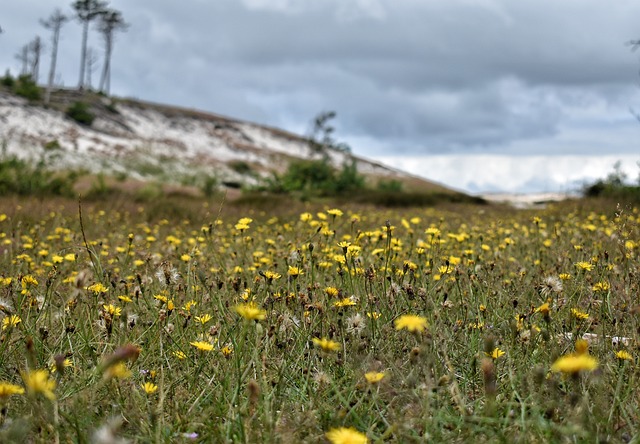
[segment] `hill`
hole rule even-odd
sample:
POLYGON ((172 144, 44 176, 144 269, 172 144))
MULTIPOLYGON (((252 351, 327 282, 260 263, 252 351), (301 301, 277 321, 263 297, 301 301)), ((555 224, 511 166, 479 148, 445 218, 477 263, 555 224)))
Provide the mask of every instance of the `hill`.
MULTIPOLYGON (((29 101, 12 93, 8 88, 0 89, 0 138, 4 155, 15 155, 23 159, 42 161, 54 169, 78 169, 91 173, 143 181, 153 180, 166 184, 197 186, 208 180, 234 188, 258 183, 262 179, 284 171, 292 160, 319 158, 319 154, 313 151, 306 138, 279 129, 205 112, 130 99, 110 98, 93 93, 67 89, 53 91, 50 105, 45 107, 40 101, 29 101), (67 115, 68 108, 77 103, 83 103, 93 119, 90 124, 82 124, 67 115)), ((328 153, 331 162, 336 168, 354 159, 358 170, 371 185, 381 180, 402 182, 405 190, 425 193, 460 194, 443 186, 343 151, 330 149, 328 153)))

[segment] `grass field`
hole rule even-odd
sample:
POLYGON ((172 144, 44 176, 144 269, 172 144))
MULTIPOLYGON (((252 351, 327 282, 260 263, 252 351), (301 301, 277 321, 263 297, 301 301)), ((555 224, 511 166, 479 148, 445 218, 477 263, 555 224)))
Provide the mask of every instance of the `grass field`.
POLYGON ((638 440, 639 409, 638 378, 640 213, 634 208, 586 201, 558 204, 544 210, 526 211, 471 205, 394 210, 304 203, 270 210, 253 210, 215 201, 166 204, 165 209, 149 204, 79 203, 61 200, 4 199, 0 219, 0 406, 0 442, 251 442, 336 442, 628 442, 638 440))

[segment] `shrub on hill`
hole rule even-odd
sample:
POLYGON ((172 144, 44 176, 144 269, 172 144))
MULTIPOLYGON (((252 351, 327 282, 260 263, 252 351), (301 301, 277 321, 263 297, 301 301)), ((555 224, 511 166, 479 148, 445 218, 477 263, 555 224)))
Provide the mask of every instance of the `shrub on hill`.
POLYGON ((353 191, 365 189, 365 178, 357 172, 355 162, 345 163, 340 170, 336 170, 327 160, 301 160, 291 162, 285 173, 281 175, 276 175, 263 187, 268 191, 279 193, 299 193, 303 198, 315 196, 334 196, 353 191))
POLYGON ((20 75, 18 79, 13 86, 14 87, 14 91, 17 95, 25 98, 30 101, 35 101, 40 100, 41 96, 41 89, 37 85, 30 75, 20 75))
POLYGON ((66 111, 66 115, 74 120, 79 123, 90 127, 92 123, 95 118, 94 114, 90 112, 87 104, 83 102, 74 102, 66 111))

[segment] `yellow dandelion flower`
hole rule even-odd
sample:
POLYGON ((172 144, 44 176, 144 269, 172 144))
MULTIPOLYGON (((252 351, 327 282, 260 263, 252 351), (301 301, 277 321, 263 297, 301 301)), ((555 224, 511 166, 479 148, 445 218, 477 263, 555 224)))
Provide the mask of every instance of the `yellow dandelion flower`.
POLYGON ((567 273, 562 273, 557 276, 561 279, 561 280, 566 281, 571 279, 571 275, 567 273))
POLYGON ((282 277, 279 273, 271 271, 265 271, 262 275, 269 283, 275 280, 277 280, 281 278, 282 277))
POLYGON ((187 357, 187 355, 183 352, 179 350, 176 350, 171 354, 180 360, 186 359, 187 357))
POLYGON ((146 382, 142 384, 141 385, 142 389, 144 390, 146 394, 151 394, 155 393, 158 389, 158 387, 157 385, 152 383, 153 382, 146 382))
POLYGON ((373 319, 379 319, 381 316, 382 315, 378 312, 367 312, 366 314, 368 318, 373 319))
POLYGON ((296 277, 300 275, 303 275, 304 273, 302 269, 296 266, 289 266, 288 269, 288 275, 294 277, 296 277))
POLYGON ((591 271, 593 270, 594 266, 592 263, 583 261, 581 261, 574 264, 578 269, 586 271, 591 271))
POLYGON ((343 213, 340 209, 333 208, 335 209, 331 209, 327 210, 327 214, 331 215, 335 217, 340 217, 344 214, 343 213))
POLYGON ((86 286, 86 290, 93 292, 95 296, 96 295, 102 294, 108 292, 108 288, 103 285, 103 284, 98 282, 87 287, 86 286))
POLYGON ((341 300, 334 302, 333 306, 334 305, 336 307, 342 307, 355 306, 356 304, 356 302, 351 298, 345 298, 341 300))
POLYGON ((204 325, 212 319, 212 316, 208 314, 205 314, 201 316, 196 316, 195 319, 198 322, 204 325))
POLYGON ((551 367, 551 370, 555 372, 560 372, 573 375, 583 371, 592 371, 598 367, 598 363, 596 359, 588 354, 584 353, 582 354, 572 354, 563 356, 557 359, 551 367))
POLYGON ((604 281, 599 281, 601 282, 598 282, 592 286, 592 290, 595 292, 606 292, 610 289, 610 285, 608 282, 604 281))
POLYGON ((123 362, 118 362, 108 367, 105 371, 104 374, 105 379, 126 379, 132 376, 132 373, 126 366, 123 362))
POLYGON ((2 321, 2 330, 5 330, 11 328, 15 326, 21 322, 21 318, 17 315, 10 315, 5 317, 2 321))
POLYGON ((245 304, 240 304, 235 307, 235 311, 242 317, 248 320, 264 320, 266 317, 266 311, 257 307, 254 303, 247 303, 245 304))
POLYGON ((22 374, 22 377, 28 392, 31 395, 36 395, 40 393, 50 400, 54 400, 56 397, 54 391, 56 387, 56 381, 50 378, 50 374, 47 370, 41 369, 28 372, 22 374))
POLYGON ((336 351, 340 349, 340 345, 338 342, 325 338, 315 338, 316 337, 312 338, 312 340, 315 345, 320 348, 324 351, 328 352, 329 351, 336 351))
POLYGON ((633 358, 631 354, 625 350, 621 350, 616 352, 616 358, 622 361, 626 360, 631 361, 633 360, 633 358))
POLYGON ((424 331, 427 327, 427 322, 426 318, 420 316, 414 315, 403 315, 398 318, 394 322, 396 331, 397 330, 405 329, 411 332, 420 332, 424 331))
POLYGON ((491 353, 484 353, 488 356, 495 360, 496 359, 500 358, 501 356, 505 355, 505 352, 502 350, 496 347, 491 353))
POLYGON ((585 320, 589 318, 589 314, 581 311, 577 309, 573 308, 572 307, 571 312, 572 316, 577 319, 580 320, 585 320))
POLYGON ((221 350, 220 350, 223 355, 223 356, 228 357, 233 353, 233 347, 227 345, 227 346, 222 347, 221 350))
POLYGON ((379 382, 386 376, 384 372, 379 372, 371 371, 373 372, 368 372, 364 374, 366 381, 370 384, 375 384, 379 382))
POLYGON ((10 396, 24 394, 25 390, 20 386, 5 382, 0 382, 0 403, 10 397, 10 396))
POLYGON ((121 316, 122 310, 120 307, 115 306, 112 304, 104 304, 103 307, 104 312, 109 314, 114 317, 118 317, 121 316))
POLYGON ((337 297, 339 294, 339 290, 335 287, 330 286, 325 288, 324 291, 327 296, 333 297, 337 297))
POLYGON ((214 345, 208 342, 202 341, 193 341, 195 342, 190 342, 190 346, 191 345, 200 351, 209 351, 213 350, 214 346, 214 345))
POLYGON ((369 442, 365 434, 362 433, 353 428, 340 427, 332 429, 325 434, 326 438, 330 441, 331 444, 365 444, 369 442))
POLYGON ((549 315, 550 311, 550 304, 547 302, 544 303, 535 309, 536 314, 537 313, 540 313, 546 316, 549 315))

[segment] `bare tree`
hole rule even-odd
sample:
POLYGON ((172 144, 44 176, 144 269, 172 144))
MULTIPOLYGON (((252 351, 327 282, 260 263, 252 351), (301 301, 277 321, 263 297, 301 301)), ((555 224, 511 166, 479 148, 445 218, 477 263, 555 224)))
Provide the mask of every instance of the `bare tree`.
POLYGON ((29 68, 29 63, 30 45, 26 43, 21 49, 14 57, 21 63, 20 75, 27 75, 29 68))
POLYGON ((81 49, 80 73, 79 80, 79 90, 84 87, 87 48, 88 32, 90 23, 104 13, 108 3, 107 1, 97 0, 76 0, 72 5, 72 7, 75 11, 75 18, 83 24, 83 29, 81 49))
POLYGON ((59 38, 62 25, 70 19, 62 13, 60 9, 56 9, 47 20, 40 20, 40 24, 47 29, 52 31, 52 35, 51 40, 52 44, 50 70, 49 71, 47 87, 45 95, 45 104, 49 104, 51 91, 53 86, 55 75, 59 38))
POLYGON ((92 90, 92 76, 93 72, 95 72, 98 61, 98 57, 95 51, 92 47, 87 48, 86 63, 86 73, 85 86, 90 90, 92 90))
POLYGON ((29 51, 31 52, 31 56, 30 60, 31 64, 30 69, 30 74, 34 82, 37 83, 39 78, 40 57, 43 46, 40 37, 36 36, 29 45, 29 51))
POLYGON ((105 45, 103 69, 99 86, 99 91, 109 94, 110 86, 110 65, 114 39, 114 33, 117 31, 126 31, 129 25, 124 20, 120 11, 114 10, 109 10, 100 16, 99 29, 103 36, 105 45))

